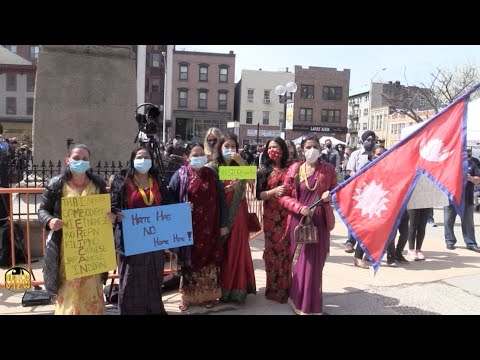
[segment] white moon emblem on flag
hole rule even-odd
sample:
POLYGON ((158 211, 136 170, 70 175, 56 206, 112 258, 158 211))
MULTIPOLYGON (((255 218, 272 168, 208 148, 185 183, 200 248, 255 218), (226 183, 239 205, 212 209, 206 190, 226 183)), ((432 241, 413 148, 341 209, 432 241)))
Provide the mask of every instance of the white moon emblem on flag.
POLYGON ((451 156, 454 151, 455 150, 449 151, 444 148, 443 140, 437 138, 429 140, 425 145, 425 139, 422 140, 420 144, 420 156, 424 159, 428 161, 435 162, 442 162, 446 160, 450 156, 451 156))
POLYGON ((357 195, 353 196, 353 199, 357 201, 357 203, 354 208, 359 209, 362 211, 361 215, 364 216, 367 214, 371 220, 375 214, 379 219, 381 216, 381 212, 387 210, 385 203, 391 201, 384 197, 390 192, 382 189, 382 183, 377 185, 374 180, 369 184, 364 182, 361 188, 356 188, 357 195))

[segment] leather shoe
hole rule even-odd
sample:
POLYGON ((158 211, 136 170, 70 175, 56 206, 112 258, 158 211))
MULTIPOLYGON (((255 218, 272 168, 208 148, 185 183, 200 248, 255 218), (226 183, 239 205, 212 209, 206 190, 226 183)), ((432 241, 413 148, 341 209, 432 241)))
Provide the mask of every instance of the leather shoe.
POLYGON ((349 242, 347 242, 345 246, 345 252, 348 253, 353 253, 354 251, 354 246, 349 242))
POLYGON ((471 245, 466 247, 468 248, 466 249, 471 250, 476 252, 480 252, 480 246, 476 245, 471 245))
POLYGON ((452 244, 447 244, 446 247, 448 250, 455 250, 456 247, 452 244))

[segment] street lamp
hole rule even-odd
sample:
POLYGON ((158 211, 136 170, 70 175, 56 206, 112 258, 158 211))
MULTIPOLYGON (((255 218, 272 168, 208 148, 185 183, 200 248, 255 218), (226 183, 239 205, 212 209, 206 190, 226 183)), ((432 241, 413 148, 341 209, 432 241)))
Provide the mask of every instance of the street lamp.
MULTIPOLYGON (((294 94, 297 90, 297 86, 295 82, 288 82, 285 86, 283 85, 279 85, 275 87, 275 94, 280 97, 279 98, 279 102, 284 104, 284 112, 283 114, 284 116, 283 122, 286 126, 287 112, 287 108, 288 98, 289 96, 291 101, 292 99, 292 94, 294 94)), ((280 124, 280 134, 282 131, 282 124, 280 124)))
POLYGON ((166 56, 166 52, 162 52, 163 59, 164 65, 164 79, 163 100, 163 133, 162 131, 163 137, 163 143, 165 146, 166 142, 166 100, 167 80, 167 69, 166 56))

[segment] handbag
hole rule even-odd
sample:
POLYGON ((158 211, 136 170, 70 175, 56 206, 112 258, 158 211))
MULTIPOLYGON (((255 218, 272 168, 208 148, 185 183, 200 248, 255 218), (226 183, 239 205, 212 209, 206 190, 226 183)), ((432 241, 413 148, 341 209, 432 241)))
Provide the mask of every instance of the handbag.
POLYGON ((258 232, 262 229, 257 215, 258 214, 249 212, 248 214, 247 223, 248 231, 253 233, 254 232, 258 232))
POLYGON ((294 230, 294 238, 295 244, 311 244, 318 243, 319 239, 318 228, 314 225, 312 221, 311 216, 306 216, 308 217, 303 216, 300 221, 299 225, 296 226, 294 230))

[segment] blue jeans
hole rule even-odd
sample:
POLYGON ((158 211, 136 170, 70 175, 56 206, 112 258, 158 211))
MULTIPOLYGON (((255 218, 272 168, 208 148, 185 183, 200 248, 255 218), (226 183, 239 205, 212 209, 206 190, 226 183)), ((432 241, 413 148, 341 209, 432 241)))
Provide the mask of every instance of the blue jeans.
MULTIPOLYGON (((474 219, 473 215, 475 206, 473 205, 465 205, 465 211, 464 218, 461 222, 462 232, 465 244, 468 246, 472 246, 477 245, 475 237, 474 219)), ((453 205, 444 207, 444 220, 445 224, 444 227, 445 241, 447 245, 454 245, 457 241, 454 232, 454 226, 457 214, 453 205)))

